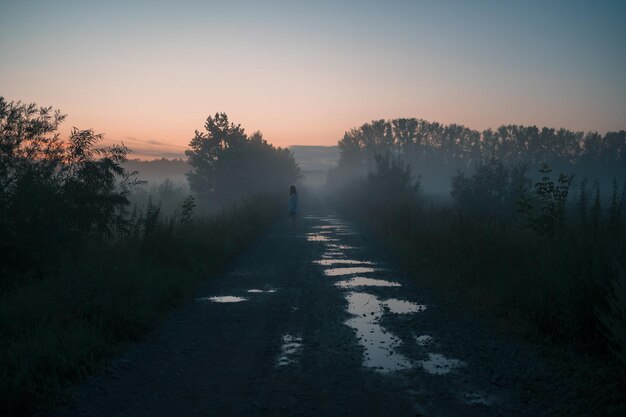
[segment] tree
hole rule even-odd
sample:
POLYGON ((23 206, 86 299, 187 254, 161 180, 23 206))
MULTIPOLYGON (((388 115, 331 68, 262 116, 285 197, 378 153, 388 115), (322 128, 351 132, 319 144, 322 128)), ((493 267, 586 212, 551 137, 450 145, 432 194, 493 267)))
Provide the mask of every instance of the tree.
POLYGON ((290 151, 286 149, 276 148, 265 140, 259 131, 248 137, 241 125, 230 122, 226 113, 217 113, 208 117, 205 124, 205 132, 196 131, 189 145, 190 149, 186 151, 192 170, 187 175, 191 190, 204 202, 223 203, 244 195, 283 190, 300 178, 299 169, 290 151))
POLYGON ((64 142, 57 131, 65 116, 52 108, 6 101, 0 96, 0 263, 3 267, 0 275, 12 276, 11 270, 41 269, 48 260, 57 258, 60 252, 72 252, 80 249, 84 238, 91 233, 109 237, 115 229, 124 228, 126 224, 124 208, 129 204, 128 196, 132 187, 139 183, 134 172, 127 171, 121 166, 130 150, 122 145, 103 148, 94 148, 103 136, 92 131, 73 128, 68 139, 64 142))
MULTIPOLYGON (((558 231, 562 229, 565 223, 566 207, 569 191, 573 179, 573 175, 567 176, 563 174, 559 175, 556 182, 552 180, 550 174, 552 171, 545 163, 540 170, 541 180, 535 183, 533 189, 524 190, 523 194, 518 201, 520 214, 522 215, 527 225, 541 235, 552 236, 558 231)), ((599 216, 599 193, 596 202, 597 200, 599 216)))

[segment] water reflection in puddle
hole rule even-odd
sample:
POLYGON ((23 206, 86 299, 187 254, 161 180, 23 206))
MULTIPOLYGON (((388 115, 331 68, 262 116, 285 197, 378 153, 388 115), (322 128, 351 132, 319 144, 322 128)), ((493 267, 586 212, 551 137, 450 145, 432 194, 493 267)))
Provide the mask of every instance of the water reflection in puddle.
POLYGON ((395 282, 377 279, 368 278, 364 277, 356 277, 349 280, 340 281, 334 284, 342 288, 349 288, 365 286, 380 287, 398 287, 401 285, 395 282))
POLYGON ((327 248, 334 250, 345 250, 358 249, 358 248, 353 246, 341 244, 329 244, 328 243, 327 248))
POLYGON ((335 268, 327 269, 323 272, 328 276, 336 276, 356 274, 368 273, 377 271, 373 268, 367 267, 342 267, 340 268, 335 268))
MULTIPOLYGON (((370 261, 360 261, 349 259, 325 259, 321 260, 317 260, 312 262, 320 265, 327 266, 339 264, 362 265, 375 265, 375 263, 370 261)), ((342 252, 326 252, 326 254, 333 254, 333 253, 337 254, 342 255, 342 252)))
POLYGON ((351 230, 346 226, 335 224, 328 224, 324 225, 317 225, 312 228, 316 229, 325 230, 331 231, 346 230, 351 230))
POLYGON ((320 233, 307 233, 306 236, 307 241, 326 242, 337 241, 337 239, 330 238, 320 233))
POLYGON ((336 216, 321 216, 323 217, 319 217, 319 220, 324 222, 331 223, 345 223, 336 216))
POLYGON ((428 353, 429 359, 420 361, 421 366, 423 367, 426 372, 437 375, 444 375, 449 373, 453 370, 457 368, 465 366, 465 363, 457 359, 452 359, 448 358, 441 354, 428 353))
POLYGON ((348 225, 344 223, 336 222, 331 222, 330 224, 326 224, 314 226, 314 228, 322 230, 341 231, 347 231, 354 232, 355 230, 348 225))
POLYGON ((399 314, 403 314, 420 312, 426 310, 426 305, 418 304, 413 302, 402 300, 393 299, 389 299, 383 302, 384 307, 388 309, 392 313, 399 314))
POLYGON ((302 347, 302 339, 303 338, 287 334, 283 336, 282 341, 281 352, 277 359, 277 367, 286 366, 297 362, 297 356, 300 351, 302 347))
POLYGON ((247 301, 247 298, 235 296, 215 296, 213 297, 206 297, 198 298, 197 301, 208 301, 220 303, 234 303, 238 302, 247 301))
POLYGON ((395 350, 401 345, 402 341, 384 328, 379 323, 383 313, 383 305, 377 297, 371 294, 365 293, 352 292, 345 295, 348 302, 348 312, 355 316, 344 323, 355 330, 359 342, 364 349, 363 365, 384 373, 412 368, 413 364, 410 359, 395 350))
POLYGON ((340 251, 326 251, 322 256, 323 259, 331 259, 331 258, 335 259, 337 257, 344 256, 346 255, 342 252, 340 251))

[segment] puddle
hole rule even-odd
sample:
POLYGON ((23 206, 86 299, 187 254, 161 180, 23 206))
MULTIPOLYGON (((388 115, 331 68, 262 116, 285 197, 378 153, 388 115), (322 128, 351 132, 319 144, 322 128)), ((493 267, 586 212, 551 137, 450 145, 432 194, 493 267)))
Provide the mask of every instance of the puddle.
POLYGON ((416 336, 414 335, 415 340, 418 345, 421 346, 425 346, 429 345, 433 343, 434 339, 433 337, 428 335, 424 335, 416 336))
POLYGON ((337 250, 344 250, 359 249, 358 247, 350 246, 351 245, 335 244, 329 244, 326 246, 330 249, 337 250))
POLYGON ((382 303, 372 294, 351 292, 346 297, 348 304, 348 312, 355 316, 344 323, 355 330, 359 342, 364 349, 363 366, 385 373, 413 368, 413 362, 396 350, 403 342, 379 324, 383 311, 382 303))
POLYGON ((414 303, 409 301, 394 299, 389 299, 383 302, 383 304, 391 313, 400 314, 404 314, 420 312, 426 310, 426 305, 414 303))
POLYGON ((465 366, 465 363, 457 359, 452 359, 448 358, 441 354, 428 353, 429 359, 420 361, 421 365, 425 371, 431 374, 438 375, 444 375, 449 373, 453 370, 465 366))
POLYGON ((322 220, 327 224, 321 224, 313 226, 313 228, 317 229, 334 230, 340 229, 349 230, 354 230, 347 223, 340 221, 322 220))
MULTIPOLYGON (((321 260, 317 260, 312 262, 320 265, 327 266, 339 264, 362 265, 375 265, 375 263, 370 261, 360 261, 348 259, 325 259, 321 260)), ((342 255, 342 252, 328 252, 325 254, 335 254, 342 255)))
POLYGON ((335 223, 338 222, 345 223, 336 216, 322 216, 317 218, 320 219, 318 220, 325 222, 335 223))
POLYGON ((322 223, 335 227, 342 227, 346 224, 345 223, 338 219, 332 218, 319 218, 318 220, 322 223))
POLYGON ((326 242, 337 241, 337 239, 330 238, 320 233, 307 233, 306 236, 307 241, 326 242))
POLYGON ((312 228, 326 230, 332 230, 337 229, 337 226, 333 225, 317 225, 312 228))
POLYGON ((274 289, 263 290, 259 289, 250 289, 246 291, 249 293, 274 293, 277 291, 274 289))
POLYGON ((364 277, 356 277, 349 280, 340 281, 334 284, 342 288, 351 288, 364 286, 381 287, 400 287, 401 285, 395 282, 377 279, 368 278, 364 277))
POLYGON ((368 267, 343 267, 341 268, 333 268, 325 270, 324 273, 328 276, 336 276, 356 274, 368 273, 377 271, 376 269, 368 267))
POLYGON ((198 298, 197 301, 209 301, 219 303, 234 303, 238 302, 247 301, 247 298, 235 296, 215 296, 213 297, 206 297, 198 298))
POLYGON ((302 347, 302 339, 303 338, 287 334, 283 336, 282 341, 281 352, 277 359, 277 367, 286 366, 292 364, 297 363, 297 357, 302 347))

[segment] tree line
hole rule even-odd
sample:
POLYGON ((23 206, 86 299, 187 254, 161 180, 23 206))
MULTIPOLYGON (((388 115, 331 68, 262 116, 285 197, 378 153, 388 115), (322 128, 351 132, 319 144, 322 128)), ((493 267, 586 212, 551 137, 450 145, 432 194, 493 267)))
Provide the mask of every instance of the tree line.
POLYGON ((608 132, 603 135, 596 132, 584 132, 544 127, 516 125, 504 125, 495 130, 487 129, 481 132, 458 124, 443 124, 415 118, 401 118, 389 120, 375 120, 347 131, 339 142, 340 152, 339 166, 330 178, 332 182, 341 182, 355 176, 361 176, 375 168, 375 157, 379 154, 390 154, 410 163, 415 174, 428 178, 424 184, 447 188, 450 178, 458 171, 468 171, 493 159, 500 161, 506 166, 527 165, 533 172, 545 164, 556 171, 571 172, 598 179, 604 184, 609 183, 613 177, 626 175, 626 131, 608 132))

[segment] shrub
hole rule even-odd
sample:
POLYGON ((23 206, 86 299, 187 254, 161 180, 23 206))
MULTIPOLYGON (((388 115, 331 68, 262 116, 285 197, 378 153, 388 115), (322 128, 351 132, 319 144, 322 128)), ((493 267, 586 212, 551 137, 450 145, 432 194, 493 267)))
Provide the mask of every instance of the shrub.
POLYGON ((0 237, 0 285, 5 286, 15 283, 16 277, 42 276, 47 268, 54 267, 60 257, 79 252, 87 235, 110 237, 114 230, 125 230, 128 224, 124 215, 130 190, 139 183, 134 174, 121 167, 129 151, 125 146, 94 148, 103 136, 92 131, 73 128, 68 139, 64 142, 56 131, 66 116, 49 108, 37 108, 35 104, 26 105, 19 102, 7 102, 0 96, 0 237))
POLYGON ((600 311, 596 310, 603 325, 605 334, 610 343, 610 349, 626 368, 626 274, 622 268, 618 267, 617 273, 615 274, 611 283, 612 290, 608 298, 609 306, 608 311, 600 311))
POLYGON ((510 218, 514 215, 517 201, 530 187, 531 180, 526 176, 527 166, 523 164, 508 170, 500 161, 493 158, 486 163, 479 165, 473 174, 468 176, 460 171, 452 180, 451 195, 457 209, 467 213, 496 215, 510 218))

